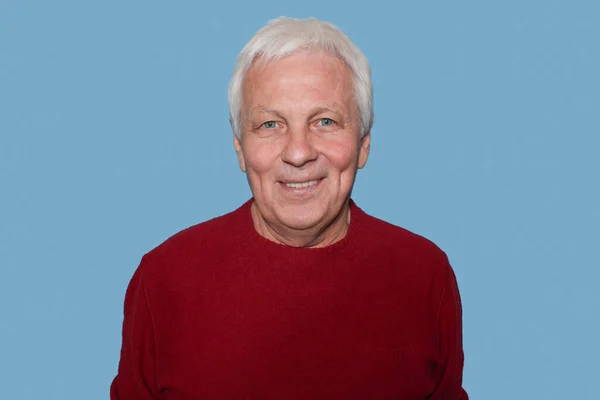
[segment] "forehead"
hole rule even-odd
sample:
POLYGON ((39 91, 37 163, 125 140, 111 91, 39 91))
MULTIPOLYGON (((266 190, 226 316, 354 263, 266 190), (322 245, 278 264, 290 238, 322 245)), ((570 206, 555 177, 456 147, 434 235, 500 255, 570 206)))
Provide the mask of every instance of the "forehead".
POLYGON ((300 51, 282 58, 271 60, 257 59, 249 70, 244 81, 243 90, 244 108, 253 107, 259 104, 272 107, 278 104, 283 106, 304 107, 314 103, 334 103, 347 106, 352 102, 353 86, 351 69, 344 62, 334 55, 322 52, 300 51))

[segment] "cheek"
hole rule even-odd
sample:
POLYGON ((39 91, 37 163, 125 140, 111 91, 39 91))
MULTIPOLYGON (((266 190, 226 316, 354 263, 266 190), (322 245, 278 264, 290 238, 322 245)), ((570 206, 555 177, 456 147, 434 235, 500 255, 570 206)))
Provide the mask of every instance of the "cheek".
POLYGON ((335 146, 331 146, 328 157, 327 157, 332 167, 342 173, 356 169, 356 165, 358 154, 358 146, 354 143, 339 143, 335 146))
POLYGON ((277 154, 272 147, 263 145, 260 146, 249 144, 244 149, 245 159, 249 174, 262 176, 274 171, 277 163, 277 154))

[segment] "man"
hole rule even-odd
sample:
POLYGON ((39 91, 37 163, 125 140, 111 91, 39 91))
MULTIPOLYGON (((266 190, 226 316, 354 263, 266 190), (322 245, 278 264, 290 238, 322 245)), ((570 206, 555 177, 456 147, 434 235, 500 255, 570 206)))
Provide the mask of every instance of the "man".
POLYGON ((228 92, 234 143, 240 167, 246 174, 254 197, 234 212, 181 231, 144 256, 126 292, 122 352, 117 376, 111 387, 111 400, 169 399, 468 399, 461 386, 463 361, 460 299, 455 278, 445 254, 428 240, 366 214, 349 198, 356 174, 367 163, 373 118, 371 77, 368 62, 358 48, 335 26, 313 19, 299 20, 280 17, 258 31, 240 53, 228 92))

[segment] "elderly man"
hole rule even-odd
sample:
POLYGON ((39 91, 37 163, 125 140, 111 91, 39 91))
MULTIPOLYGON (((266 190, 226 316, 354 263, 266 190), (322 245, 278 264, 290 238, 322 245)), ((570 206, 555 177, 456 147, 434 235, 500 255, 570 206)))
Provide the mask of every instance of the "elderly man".
POLYGON ((461 385, 463 365, 461 307, 456 281, 446 255, 430 241, 366 214, 349 198, 358 168, 364 167, 369 154, 372 120, 372 89, 369 64, 359 49, 334 25, 313 19, 299 20, 280 17, 258 31, 239 55, 228 93, 234 145, 241 170, 246 173, 254 197, 233 212, 181 231, 144 256, 132 279, 126 294, 122 349, 118 373, 111 386, 112 400, 263 399, 468 399, 461 385))

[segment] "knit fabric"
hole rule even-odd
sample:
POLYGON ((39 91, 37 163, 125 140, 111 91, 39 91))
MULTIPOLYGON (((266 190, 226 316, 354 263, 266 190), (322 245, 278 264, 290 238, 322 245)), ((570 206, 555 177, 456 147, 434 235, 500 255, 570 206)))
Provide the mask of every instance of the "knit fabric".
POLYGON ((361 399, 468 400, 462 387, 463 354, 460 299, 454 274, 445 254, 431 242, 406 230, 367 215, 351 200, 351 224, 344 239, 324 248, 295 248, 275 243, 260 236, 254 229, 249 201, 234 212, 194 226, 178 233, 144 256, 129 285, 125 299, 122 347, 118 373, 111 386, 111 400, 274 399, 361 399))

